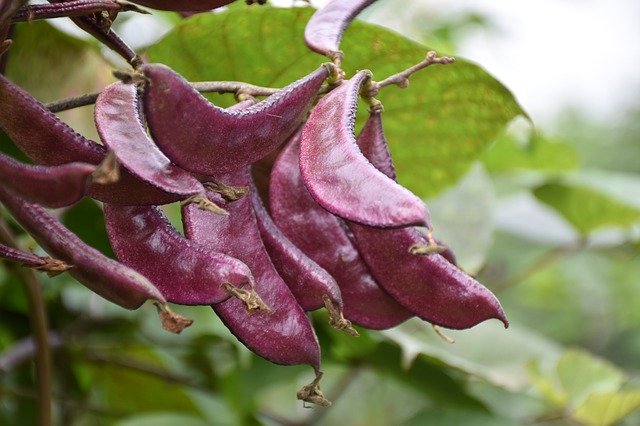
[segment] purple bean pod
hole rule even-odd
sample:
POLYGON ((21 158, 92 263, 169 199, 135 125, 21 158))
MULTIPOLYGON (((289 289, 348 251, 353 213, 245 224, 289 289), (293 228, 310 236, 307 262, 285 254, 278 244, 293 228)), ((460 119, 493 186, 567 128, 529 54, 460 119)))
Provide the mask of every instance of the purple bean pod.
MULTIPOLYGON (((508 328, 508 322, 498 300, 489 290, 439 254, 418 255, 409 253, 413 247, 432 247, 435 243, 417 229, 412 227, 392 230, 369 227, 354 223, 348 223, 360 252, 378 283, 403 306, 424 320, 439 326, 455 329, 465 329, 491 318, 499 319, 508 328)), ((364 153, 381 153, 386 145, 379 112, 372 112, 370 118, 371 126, 381 130, 362 133, 358 142, 364 153)), ((387 170, 392 160, 382 155, 368 158, 374 165, 387 170)))
POLYGON ((182 0, 178 1, 174 0, 130 0, 133 2, 153 9, 162 10, 184 12, 202 12, 218 8, 229 4, 236 0, 182 0))
MULTIPOLYGON (((36 163, 44 165, 58 165, 74 162, 81 162, 98 165, 106 158, 106 148, 78 134, 28 93, 0 75, 0 127, 23 152, 36 163)), ((160 190, 136 178, 124 169, 117 182, 107 185, 92 183, 88 189, 88 194, 92 197, 104 202, 121 205, 152 205, 165 204, 178 201, 179 197, 160 190)))
POLYGON ((421 200, 409 191, 373 167, 360 151, 357 146, 354 134, 354 126, 360 89, 372 75, 367 71, 361 71, 324 97, 313 110, 307 122, 302 129, 300 147, 300 168, 305 185, 317 203, 332 213, 347 220, 370 226, 383 227, 397 227, 413 225, 422 225, 430 227, 427 208, 421 200))
POLYGON ((168 67, 158 64, 146 64, 140 68, 150 82, 144 93, 145 112, 151 134, 159 147, 175 164, 189 171, 215 177, 239 170, 265 156, 284 142, 300 124, 316 96, 322 84, 329 74, 330 65, 320 67, 315 71, 249 108, 225 110, 214 105, 189 85, 187 81, 168 67))
POLYGON ((68 271, 70 275, 100 296, 126 309, 137 309, 147 300, 154 300, 158 307, 164 327, 170 331, 179 332, 185 327, 191 324, 191 321, 172 313, 168 307, 162 294, 149 280, 137 272, 116 261, 105 256, 97 250, 83 242, 57 220, 47 213, 44 208, 24 201, 0 186, 0 201, 14 218, 48 253, 73 267, 68 271))
POLYGON ((248 310, 255 310, 264 305, 254 290, 255 284, 251 271, 244 263, 230 256, 207 249, 183 237, 167 220, 160 208, 152 206, 117 206, 105 204, 104 209, 106 229, 113 249, 119 261, 142 274, 155 284, 168 302, 186 305, 209 305, 225 301, 232 295, 240 298, 245 304, 248 310))
POLYGON ((339 285, 344 303, 344 314, 347 319, 366 328, 375 329, 386 329, 399 324, 413 315, 401 306, 390 296, 380 288, 371 275, 339 219, 328 212, 315 202, 305 187, 300 174, 299 159, 299 145, 300 133, 296 133, 277 158, 272 170, 269 195, 272 218, 283 233, 308 256, 331 274, 339 285))
POLYGON ((277 271, 287 285, 302 308, 306 311, 311 311, 325 307, 329 313, 329 322, 334 328, 342 330, 357 337, 357 332, 343 316, 343 303, 341 294, 337 283, 333 277, 307 256, 286 237, 273 221, 266 210, 254 185, 251 185, 251 199, 261 237, 269 256, 277 271))
POLYGON ((24 164, 0 153, 0 184, 18 195, 26 201, 52 208, 58 208, 71 205, 80 200, 84 195, 91 175, 96 170, 96 166, 84 163, 70 163, 57 166, 37 166, 24 164))
POLYGON ((95 106, 95 121, 97 130, 104 145, 113 151, 119 163, 134 176, 166 193, 173 194, 181 199, 199 196, 206 200, 205 189, 201 183, 188 172, 176 166, 160 151, 149 137, 144 126, 140 121, 141 114, 140 107, 141 106, 136 85, 117 82, 106 87, 97 98, 95 106))
POLYGON ((140 11, 140 9, 135 5, 115 0, 72 0, 64 3, 44 4, 35 4, 22 7, 12 18, 13 22, 28 21, 39 19, 49 19, 63 17, 72 17, 88 15, 104 11, 114 13, 133 10, 140 11))
MULTIPOLYGON (((356 140, 358 147, 366 158, 381 172, 391 179, 395 181, 397 180, 395 169, 383 129, 381 116, 382 110, 381 106, 376 110, 370 111, 370 115, 367 121, 363 127, 356 140)), ((437 239, 434 239, 435 245, 426 246, 433 250, 434 248, 446 259, 454 265, 458 265, 455 255, 448 245, 437 239)), ((421 251, 416 246, 417 251, 421 251)))
POLYGON ((0 244, 0 258, 19 263, 23 266, 46 272, 51 277, 58 275, 72 268, 72 266, 62 261, 48 257, 41 257, 29 252, 25 252, 2 244, 0 244))
POLYGON ((342 59, 342 53, 339 49, 340 44, 343 34, 348 26, 362 10, 376 1, 374 0, 333 0, 315 12, 307 23, 304 36, 307 46, 312 50, 328 57, 334 61, 342 59))
MULTIPOLYGON (((259 312, 249 316, 239 300, 231 299, 211 306, 233 334, 253 352, 275 363, 287 365, 300 364, 310 364, 316 372, 317 380, 303 390, 308 393, 300 395, 301 399, 326 405, 317 381, 321 375, 320 368, 320 350, 316 335, 306 315, 274 267, 263 245, 250 198, 250 196, 226 205, 230 213, 230 217, 224 217, 200 210, 191 205, 183 207, 183 220, 185 232, 188 238, 208 248, 237 258, 246 263, 253 273, 256 281, 256 289, 272 313, 259 312)), ((248 170, 244 169, 231 175, 225 176, 225 182, 235 185, 248 186, 250 180, 248 170)))

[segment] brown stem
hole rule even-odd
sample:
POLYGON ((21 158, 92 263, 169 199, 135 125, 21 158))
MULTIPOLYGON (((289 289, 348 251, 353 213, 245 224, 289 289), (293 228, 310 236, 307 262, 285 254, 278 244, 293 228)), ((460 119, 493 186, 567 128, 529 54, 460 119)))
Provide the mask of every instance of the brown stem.
MULTIPOLYGON (((35 361, 36 367, 38 402, 38 424, 46 426, 52 424, 52 380, 51 355, 48 343, 48 325, 46 308, 42 294, 40 283, 32 270, 23 268, 13 268, 24 288, 28 303, 29 317, 37 349, 35 361)), ((13 248, 20 249, 11 232, 4 221, 0 218, 0 242, 13 248)))
POLYGON ((185 206, 189 204, 195 204, 200 210, 209 211, 219 215, 225 216, 229 215, 228 211, 222 208, 212 201, 208 199, 205 195, 198 194, 187 198, 181 202, 181 206, 185 206))
POLYGON ((210 181, 203 184, 205 188, 211 191, 219 194, 227 201, 235 201, 240 199, 246 195, 249 190, 249 188, 245 186, 230 186, 218 181, 210 181))
MULTIPOLYGON (((269 96, 281 89, 257 86, 246 83, 234 81, 212 81, 208 82, 194 82, 189 84, 201 93, 209 93, 214 92, 221 93, 236 93, 248 96, 269 96)), ((49 103, 46 106, 50 111, 55 113, 84 106, 90 105, 95 103, 99 93, 90 93, 49 103)))
POLYGON ((402 88, 406 88, 409 84, 409 77, 413 74, 433 64, 440 64, 444 65, 454 63, 455 59, 451 57, 438 57, 436 51, 429 51, 424 60, 398 73, 394 74, 379 82, 371 81, 367 89, 367 95, 370 97, 376 96, 382 87, 393 85, 397 85, 402 88))
POLYGON ((249 290, 237 287, 235 287, 229 283, 224 283, 223 285, 225 289, 233 296, 237 298, 242 301, 245 305, 247 312, 250 314, 260 311, 260 312, 271 313, 272 311, 270 307, 263 301, 253 288, 249 290))
POLYGON ((193 320, 185 317, 172 311, 169 306, 165 303, 155 302, 156 307, 160 318, 163 329, 175 334, 179 334, 186 328, 193 324, 193 320))
POLYGON ((529 266, 509 277, 504 278, 493 285, 492 290, 497 293, 522 282, 538 273, 544 269, 563 259, 578 253, 588 246, 588 239, 582 238, 577 242, 565 247, 558 247, 544 253, 534 260, 529 266))
POLYGON ((354 329, 351 322, 344 317, 342 309, 334 304, 327 295, 323 295, 323 301, 326 308, 329 314, 329 324, 334 328, 345 332, 355 337, 359 337, 358 331, 354 329))

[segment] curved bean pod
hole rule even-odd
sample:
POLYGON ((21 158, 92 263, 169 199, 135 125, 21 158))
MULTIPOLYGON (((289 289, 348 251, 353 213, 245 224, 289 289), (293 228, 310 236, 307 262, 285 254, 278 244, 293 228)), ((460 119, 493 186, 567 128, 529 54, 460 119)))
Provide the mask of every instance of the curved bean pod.
MULTIPOLYGON (((0 126, 21 150, 36 163, 46 165, 58 165, 73 162, 82 162, 97 165, 105 159, 106 148, 78 134, 28 93, 0 75, 0 126)), ((179 197, 160 190, 136 178, 124 170, 117 182, 107 185, 91 184, 88 189, 88 194, 92 197, 104 202, 122 205, 150 205, 165 204, 178 201, 179 197)))
POLYGON ((301 133, 300 152, 300 169, 305 185, 317 203, 332 213, 347 220, 370 226, 383 227, 397 227, 413 225, 429 226, 427 209, 423 202, 411 192, 377 170, 363 155, 357 146, 354 134, 354 125, 360 88, 371 76, 370 72, 361 71, 322 99, 313 110, 301 133))
POLYGON ((128 2, 116 0, 71 0, 64 3, 40 4, 28 5, 21 8, 12 18, 13 22, 30 21, 37 19, 49 19, 63 17, 72 17, 90 15, 94 13, 106 12, 113 13, 124 11, 134 11, 143 12, 138 7, 128 2))
POLYGON ((151 280, 169 302, 187 305, 209 305, 221 302, 229 298, 233 294, 226 289, 230 286, 237 287, 235 294, 242 297, 248 309, 254 309, 262 303, 253 290, 255 283, 250 270, 244 263, 232 257, 206 249, 185 238, 171 225, 158 207, 136 206, 117 206, 105 204, 104 209, 106 229, 113 249, 119 261, 139 272, 151 280), (246 285, 248 290, 240 288, 246 285))
POLYGON ((87 184, 92 173, 96 170, 96 166, 84 163, 72 163, 55 166, 37 166, 24 164, 0 153, 0 184, 17 194, 22 198, 29 202, 43 205, 47 207, 56 208, 72 205, 83 197, 86 191, 87 184))
MULTIPOLYGON (((367 121, 363 127, 356 140, 358 147, 366 158, 380 171, 394 181, 397 179, 395 169, 383 129, 381 117, 381 110, 372 110, 367 121)), ((451 249, 441 241, 436 239, 434 241, 437 248, 441 250, 440 254, 452 264, 457 266, 457 261, 455 255, 451 249)), ((421 250, 417 249, 411 254, 416 254, 421 250)), ((426 246, 433 251, 433 246, 426 246)))
POLYGON ((49 214, 42 207, 28 203, 0 186, 0 201, 14 218, 38 243, 45 251, 73 267, 67 271, 75 279, 100 296, 126 309, 137 309, 147 300, 154 300, 164 329, 178 334, 185 328, 191 325, 192 321, 172 312, 169 308, 164 297, 156 287, 142 275, 120 263, 103 255, 101 252, 86 244, 49 214))
POLYGON ((269 255, 277 271, 287 285, 302 308, 306 311, 311 311, 326 306, 330 316, 330 324, 335 328, 343 330, 351 335, 358 335, 357 331, 351 327, 351 323, 343 317, 343 303, 339 287, 334 278, 306 255, 287 238, 275 224, 266 210, 254 185, 251 186, 251 199, 261 237, 269 255))
POLYGON ((364 156, 374 167, 392 180, 396 181, 397 179, 395 168, 391 156, 382 125, 381 115, 380 111, 371 110, 367 120, 356 139, 356 143, 361 152, 364 156))
MULTIPOLYGON (((375 278, 382 287, 406 308, 421 318, 435 325, 455 329, 465 329, 491 318, 499 319, 508 328, 508 321, 497 299, 488 289, 456 267, 452 262, 439 254, 419 255, 409 253, 411 247, 428 247, 434 244, 416 228, 390 229, 380 229, 349 223, 360 252, 375 278)), ((358 143, 365 153, 376 153, 381 155, 368 157, 373 165, 389 172, 390 157, 385 157, 383 148, 387 145, 382 131, 380 114, 375 112, 370 115, 371 127, 380 130, 361 133, 358 143)))
MULTIPOLYGON (((219 251, 244 261, 253 272, 256 282, 256 289, 272 312, 248 315, 238 300, 232 299, 212 306, 216 313, 239 340, 255 353, 275 363, 284 365, 307 364, 312 366, 320 378, 320 350, 317 338, 308 318, 272 264, 261 240, 250 198, 246 197, 226 205, 231 215, 224 218, 209 212, 202 211, 191 205, 183 207, 183 222, 186 236, 210 249, 219 251)), ((225 181, 232 185, 247 186, 250 180, 246 169, 225 177, 225 181)), ((304 399, 311 401, 320 394, 318 388, 316 393, 304 399)))
POLYGON ((215 9, 229 4, 236 0, 154 0, 131 0, 132 2, 151 8, 159 10, 190 12, 200 12, 215 9))
POLYGON ((155 145, 147 134, 146 130, 140 121, 140 104, 136 85, 117 82, 106 87, 97 98, 95 106, 95 123, 100 137, 105 146, 113 151, 119 163, 133 175, 164 192, 172 194, 184 199, 199 194, 204 195, 205 189, 199 181, 188 172, 174 165, 155 145))
POLYGON ((309 194, 302 181, 299 165, 299 132, 288 143, 278 157, 272 169, 270 187, 270 209, 274 221, 281 231, 308 256, 331 274, 339 285, 344 303, 344 314, 347 319, 366 328, 377 329, 386 329, 399 324, 413 315, 401 306, 377 285, 345 230, 341 221, 318 205, 309 194))
POLYGON ((48 257, 41 257, 29 252, 25 252, 2 244, 0 244, 0 258, 1 258, 22 264, 24 266, 47 272, 48 275, 53 277, 70 269, 72 266, 62 261, 48 257))
POLYGON ((403 306, 424 320, 436 325, 453 329, 465 329, 491 318, 499 319, 508 328, 508 321, 498 300, 488 289, 456 267, 438 253, 424 256, 410 254, 407 249, 414 245, 429 245, 427 238, 415 228, 408 228, 396 230, 385 230, 351 223, 350 226, 361 254, 379 284, 403 306))
POLYGON ((158 64, 147 64, 140 68, 149 81, 144 94, 145 112, 151 134, 159 147, 174 163, 186 170, 215 177, 241 169, 266 155, 280 145, 299 125, 317 94, 322 84, 329 74, 329 66, 322 66, 310 74, 251 107, 240 110, 234 109, 226 110, 213 105, 192 87, 178 74, 166 66, 158 64))
POLYGON ((75 235, 49 214, 41 207, 26 202, 11 194, 4 188, 0 187, 0 200, 15 219, 48 253, 74 266, 69 272, 76 279, 101 296, 127 309, 136 309, 148 299, 165 302, 164 298, 158 289, 149 282, 145 277, 125 266, 113 260, 106 257, 100 252, 84 243, 75 235))
POLYGON ((364 9, 376 1, 374 0, 333 0, 315 12, 307 23, 304 36, 306 44, 311 50, 324 55, 333 60, 342 59, 342 53, 339 48, 343 33, 354 18, 364 9))

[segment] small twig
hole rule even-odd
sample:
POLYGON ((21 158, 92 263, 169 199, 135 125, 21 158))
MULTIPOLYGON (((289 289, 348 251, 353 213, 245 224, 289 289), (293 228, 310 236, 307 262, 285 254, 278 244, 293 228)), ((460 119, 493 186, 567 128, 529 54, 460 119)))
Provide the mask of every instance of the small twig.
POLYGON ((368 86, 367 91, 367 97, 375 97, 383 87, 391 85, 396 85, 402 88, 408 87, 409 83, 409 77, 413 74, 433 64, 439 64, 446 65, 455 62, 454 57, 438 57, 436 51, 429 51, 424 60, 398 73, 392 75, 379 82, 371 81, 368 86))
MULTIPOLYGON (((350 386, 359 376, 363 368, 361 365, 353 365, 340 379, 338 383, 328 393, 333 401, 338 401, 343 394, 347 391, 350 386)), ((313 411, 313 413, 304 424, 311 426, 319 423, 330 410, 324 409, 317 409, 313 411)))
POLYGON ((94 363, 105 364, 109 364, 150 375, 169 383, 173 383, 188 387, 205 391, 212 391, 208 387, 194 383, 190 378, 174 374, 166 369, 162 367, 145 362, 131 357, 113 356, 108 356, 92 351, 86 351, 83 355, 83 359, 94 363))
MULTIPOLYGON (((233 81, 211 81, 209 82, 195 82, 190 84, 201 93, 208 93, 212 92, 223 93, 237 93, 252 96, 269 96, 281 89, 275 88, 263 87, 241 82, 233 81)), ((55 113, 84 106, 90 105, 95 103, 99 93, 90 93, 49 103, 46 106, 50 111, 55 113)))
POLYGON ((571 245, 552 249, 544 253, 534 260, 529 266, 509 277, 507 277, 499 281, 492 286, 493 291, 497 293, 522 282, 538 273, 542 270, 565 258, 577 254, 589 245, 587 238, 583 238, 571 245))
MULTIPOLYGON (((60 395, 54 395, 53 399, 59 404, 68 406, 77 409, 86 410, 99 415, 117 418, 121 418, 129 413, 117 411, 104 407, 97 406, 86 401, 78 401, 71 399, 67 399, 60 395)), ((0 395, 11 395, 19 398, 32 399, 38 399, 37 395, 28 389, 13 387, 0 387, 0 395)))
MULTIPOLYGON (((48 327, 47 314, 40 284, 33 270, 24 268, 13 268, 24 287, 28 303, 29 317, 37 349, 35 361, 36 369, 38 400, 38 425, 52 425, 52 380, 51 355, 48 343, 48 327)), ((0 243, 18 249, 20 249, 13 235, 2 219, 0 217, 0 243)))

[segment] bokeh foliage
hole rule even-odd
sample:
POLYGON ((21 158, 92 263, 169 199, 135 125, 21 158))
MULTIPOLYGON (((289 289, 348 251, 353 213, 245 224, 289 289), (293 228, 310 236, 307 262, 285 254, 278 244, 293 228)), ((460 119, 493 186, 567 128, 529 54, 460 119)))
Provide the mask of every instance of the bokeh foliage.
MULTIPOLYGON (((439 231, 460 255, 462 266, 479 273, 480 280, 498 294, 513 325, 506 331, 493 321, 464 332, 447 332, 458 342, 448 345, 424 323, 413 320, 385 332, 365 332, 357 340, 329 328, 324 312, 312 315, 323 350, 326 395, 335 402, 330 409, 305 409, 294 399, 295 391, 311 377, 307 368, 275 366, 247 352, 208 308, 177 308, 196 323, 179 337, 161 331, 151 307, 128 313, 93 295, 65 275, 53 279, 42 276, 52 332, 59 338, 55 349, 55 408, 59 424, 151 425, 320 424, 503 425, 536 424, 635 425, 640 419, 633 411, 640 406, 640 272, 638 230, 640 179, 624 157, 586 155, 572 131, 566 131, 567 140, 550 139, 530 129, 504 131, 514 118, 525 113, 508 90, 479 66, 459 58, 454 66, 434 66, 413 77, 409 89, 385 88, 379 96, 386 108, 384 120, 401 182, 429 200, 437 227, 463 229, 439 231), (531 215, 518 220, 514 199, 529 203, 531 215), (616 160, 625 161, 627 174, 616 172, 616 160), (556 230, 564 239, 549 238, 556 230)), ((242 80, 261 85, 283 86, 317 67, 324 59, 303 47, 302 32, 311 10, 233 7, 229 13, 196 16, 180 22, 173 31, 146 51, 151 60, 165 62, 192 80, 242 80)), ((101 89, 111 68, 93 44, 66 36, 45 23, 19 24, 7 74, 44 101, 101 89)), ((0 425, 35 423, 34 375, 30 356, 12 364, 9 357, 30 335, 27 307, 14 268, 3 264, 0 277, 0 425)), ((428 48, 382 28, 358 22, 347 33, 343 47, 347 74, 368 67, 379 80, 420 60, 428 48)), ((63 220, 86 241, 109 254, 98 204, 86 200, 64 213, 63 220)), ((93 134, 90 107, 63 116, 84 132, 93 134)), ((231 95, 210 97, 219 105, 231 105, 231 95)), ((0 137, 0 150, 12 152, 11 142, 0 137)), ((22 244, 38 250, 28 236, 20 235, 22 244)))

